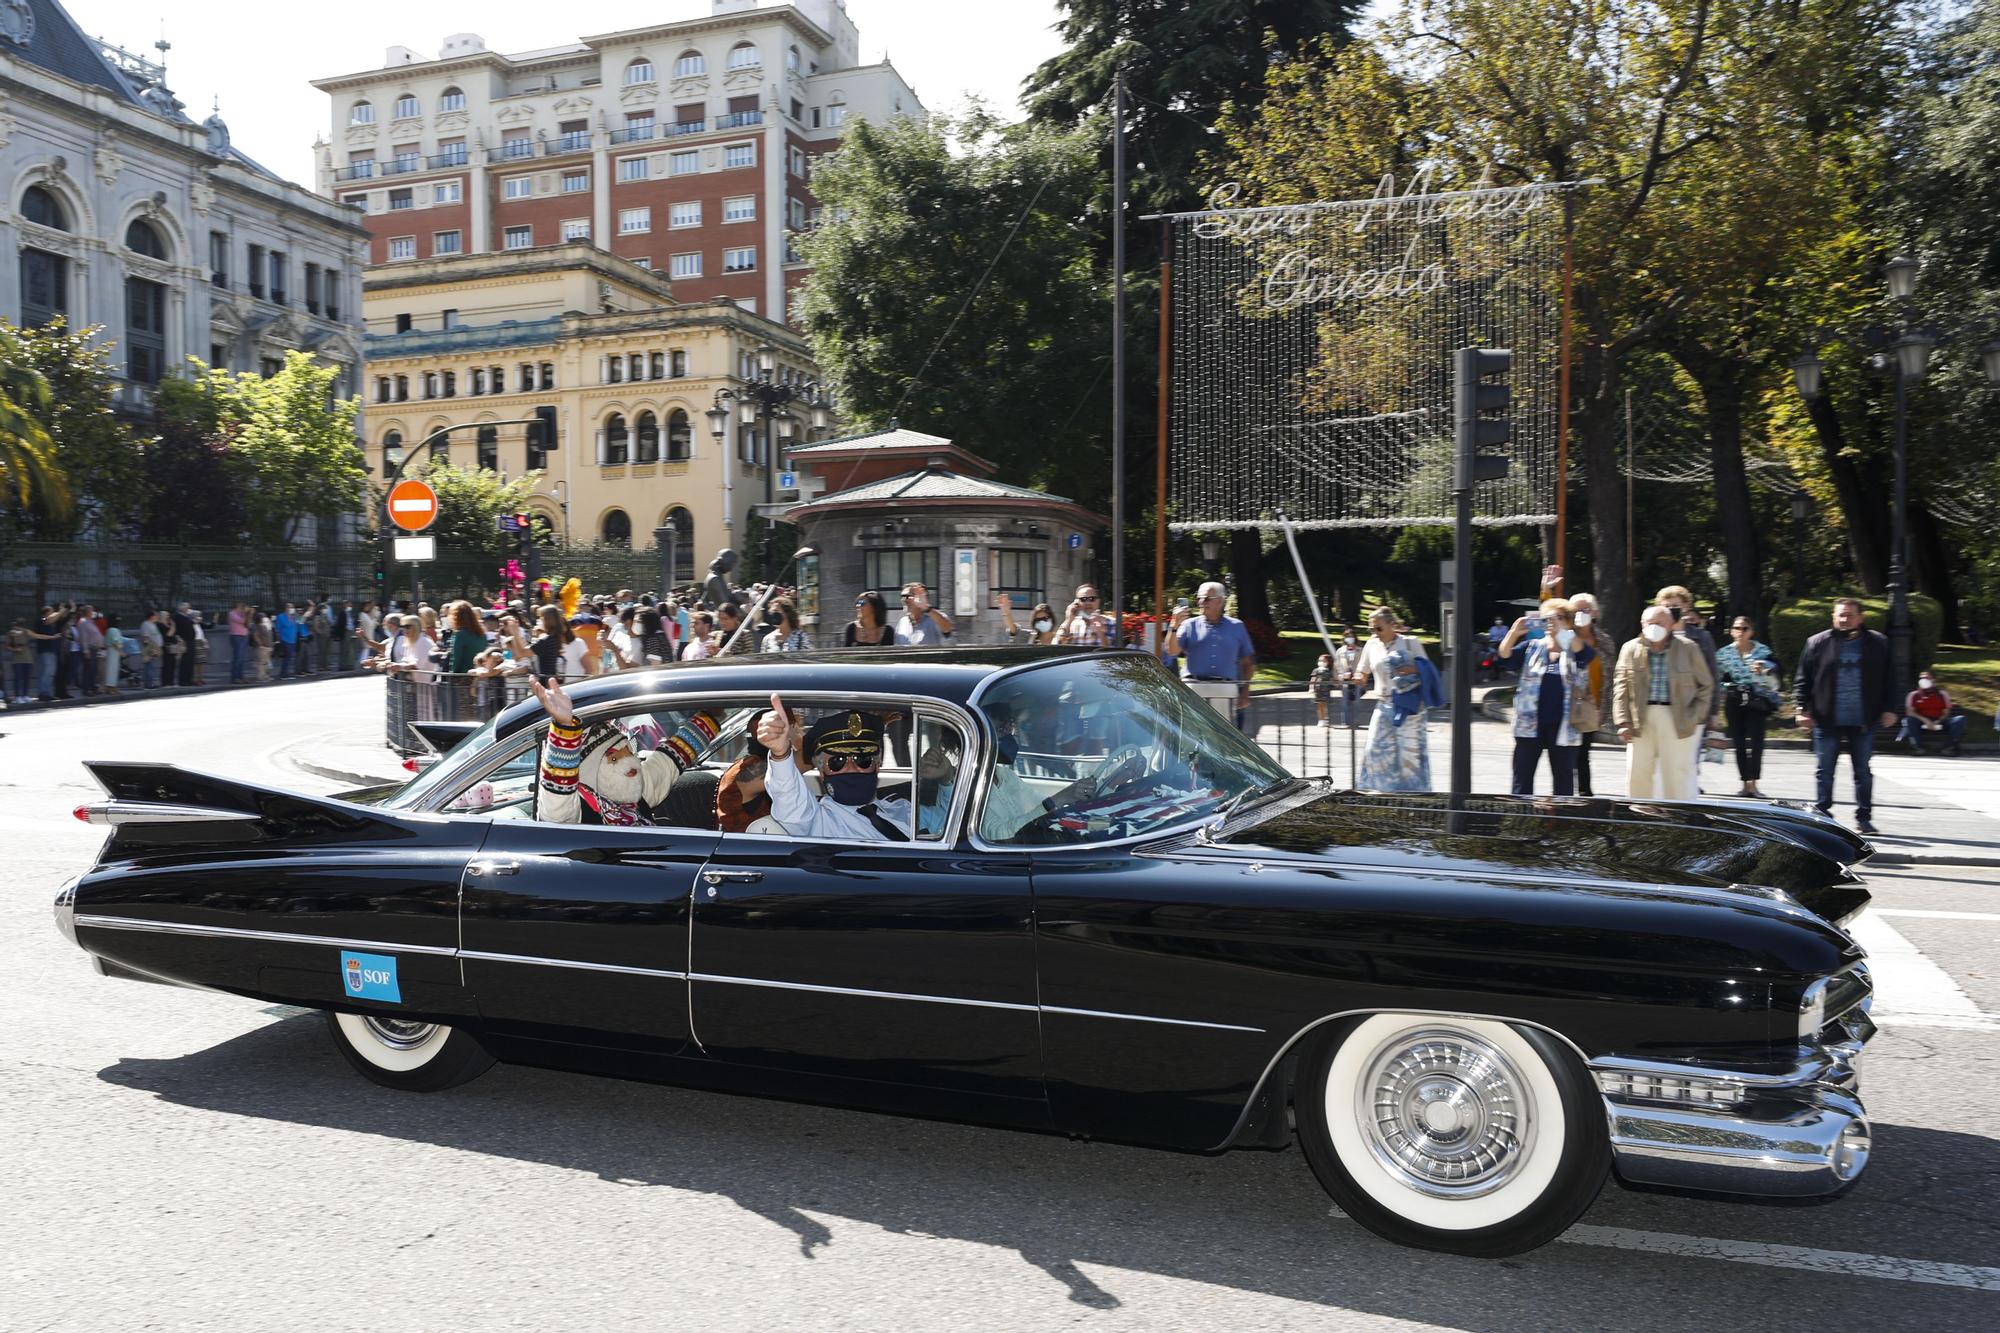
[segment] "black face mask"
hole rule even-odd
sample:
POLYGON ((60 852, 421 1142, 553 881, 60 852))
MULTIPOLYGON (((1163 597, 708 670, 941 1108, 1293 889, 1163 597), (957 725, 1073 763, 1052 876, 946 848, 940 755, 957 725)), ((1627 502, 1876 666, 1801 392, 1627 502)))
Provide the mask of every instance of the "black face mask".
POLYGON ((936 804, 944 785, 942 779, 928 779, 920 778, 917 786, 918 800, 920 805, 931 805, 936 804))
POLYGON ((999 762, 1006 764, 1011 766, 1019 749, 1019 742, 1013 735, 1002 735, 997 739, 996 749, 999 762))
POLYGON ((824 780, 829 792, 837 803, 851 807, 857 807, 867 804, 874 799, 878 784, 878 775, 872 772, 864 773, 849 771, 827 774, 824 780))
POLYGON ((1686 613, 1685 609, 1677 606, 1668 608, 1673 622, 1678 623, 1681 621, 1686 613))

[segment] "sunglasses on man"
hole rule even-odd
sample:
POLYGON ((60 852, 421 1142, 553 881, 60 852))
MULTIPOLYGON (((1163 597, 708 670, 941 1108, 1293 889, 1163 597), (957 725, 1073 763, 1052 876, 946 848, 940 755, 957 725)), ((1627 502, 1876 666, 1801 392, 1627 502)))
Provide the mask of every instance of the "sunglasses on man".
POLYGON ((876 768, 879 762, 879 755, 866 756, 830 753, 822 756, 822 761, 829 773, 838 773, 850 768, 862 772, 871 771, 876 768))

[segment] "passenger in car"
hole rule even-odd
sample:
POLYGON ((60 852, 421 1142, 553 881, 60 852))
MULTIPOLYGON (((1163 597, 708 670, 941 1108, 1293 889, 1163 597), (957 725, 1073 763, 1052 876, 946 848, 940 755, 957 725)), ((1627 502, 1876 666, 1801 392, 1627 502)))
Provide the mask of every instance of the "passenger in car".
POLYGON ((615 722, 585 727, 575 716, 573 705, 559 683, 551 677, 547 685, 531 675, 530 686, 552 719, 543 751, 536 794, 536 819, 549 822, 634 826, 657 824, 656 808, 663 805, 677 778, 715 737, 721 720, 712 712, 694 712, 659 749, 642 750, 627 728, 615 722))
MULTIPOLYGON (((769 752, 757 735, 757 725, 770 710, 764 709, 750 720, 746 737, 746 753, 722 774, 714 796, 717 826, 722 832, 744 833, 754 821, 772 815, 772 803, 767 791, 766 772, 769 761, 769 752)), ((794 723, 792 767, 797 767, 798 730, 794 723)))
POLYGON ((814 765, 826 794, 815 798, 795 765, 786 761, 793 751, 792 722, 779 696, 771 696, 771 711, 759 719, 755 734, 769 752, 765 781, 775 818, 792 837, 811 838, 909 841, 911 804, 900 796, 877 800, 878 773, 883 749, 883 723, 877 714, 839 709, 818 721, 805 733, 801 749, 807 762, 814 765))

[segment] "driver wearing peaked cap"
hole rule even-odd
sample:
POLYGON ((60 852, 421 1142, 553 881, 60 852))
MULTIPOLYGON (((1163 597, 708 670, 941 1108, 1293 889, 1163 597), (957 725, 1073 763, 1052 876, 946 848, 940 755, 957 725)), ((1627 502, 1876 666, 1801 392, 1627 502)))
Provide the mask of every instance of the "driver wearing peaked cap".
POLYGON ((908 841, 911 818, 910 803, 904 798, 875 799, 883 742, 883 723, 876 714, 854 710, 839 710, 818 721, 804 736, 802 752, 818 773, 825 795, 814 798, 796 765, 784 762, 791 750, 791 722, 778 695, 771 696, 771 709, 758 721, 757 738, 770 753, 765 786, 772 803, 772 815, 790 836, 873 841, 908 841))

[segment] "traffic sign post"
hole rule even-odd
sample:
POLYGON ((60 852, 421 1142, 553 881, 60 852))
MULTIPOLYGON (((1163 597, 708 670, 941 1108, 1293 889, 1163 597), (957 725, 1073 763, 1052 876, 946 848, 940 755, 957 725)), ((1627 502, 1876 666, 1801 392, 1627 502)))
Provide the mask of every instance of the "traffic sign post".
POLYGON ((422 532, 431 526, 437 518, 439 507, 437 493, 425 482, 418 479, 406 479, 400 481, 390 490, 387 503, 388 517, 394 525, 408 532, 422 532))

